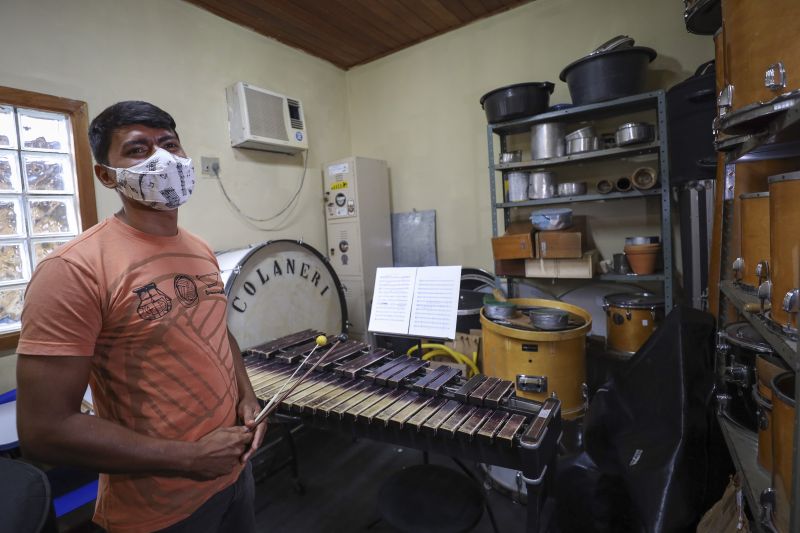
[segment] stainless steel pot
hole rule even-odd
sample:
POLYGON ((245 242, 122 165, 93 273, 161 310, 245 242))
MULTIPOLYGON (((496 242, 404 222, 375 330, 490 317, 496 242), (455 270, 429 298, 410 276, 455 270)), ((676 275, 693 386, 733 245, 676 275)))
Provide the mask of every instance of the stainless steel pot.
POLYGON ((508 181, 508 196, 507 200, 511 202, 528 200, 529 178, 529 173, 520 171, 506 172, 506 178, 508 181))
POLYGON ((484 304, 483 309, 484 315, 488 318, 495 320, 506 320, 514 317, 516 313, 516 305, 506 302, 497 302, 490 304, 484 304))
POLYGON ((547 209, 534 210, 530 215, 530 219, 534 228, 541 231, 549 231, 563 229, 572 226, 572 210, 567 208, 549 208, 547 209))
POLYGON ((569 141, 570 140, 580 138, 584 138, 597 137, 593 126, 589 125, 578 129, 570 133, 565 136, 565 140, 569 141))
POLYGON ((499 160, 500 164, 522 162, 522 153, 519 149, 514 151, 501 153, 499 160))
POLYGON ((580 137, 566 140, 566 151, 567 155, 598 150, 600 143, 600 138, 596 137, 580 137))
POLYGON ((565 183, 558 184, 558 196, 578 196, 586 194, 587 190, 587 186, 586 182, 569 182, 565 183))
POLYGON ((528 197, 532 199, 545 199, 554 197, 556 193, 555 173, 547 171, 535 171, 530 173, 529 178, 528 197))
POLYGON ((564 137, 565 125, 562 123, 553 122, 549 123, 542 123, 533 125, 531 129, 531 160, 547 159, 564 156, 565 152, 564 137))
POLYGON ((650 124, 629 122, 631 123, 626 123, 619 127, 616 133, 616 141, 618 146, 622 146, 641 143, 649 142, 654 139, 654 127, 650 124))

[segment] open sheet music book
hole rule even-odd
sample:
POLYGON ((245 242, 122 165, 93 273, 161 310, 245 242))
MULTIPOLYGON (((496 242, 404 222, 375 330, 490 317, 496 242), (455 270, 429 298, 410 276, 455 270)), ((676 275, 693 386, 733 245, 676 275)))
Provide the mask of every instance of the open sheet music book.
POLYGON ((375 333, 382 333, 448 339, 453 339, 455 335, 460 286, 461 266, 426 267, 377 268, 374 292, 368 331, 375 333))

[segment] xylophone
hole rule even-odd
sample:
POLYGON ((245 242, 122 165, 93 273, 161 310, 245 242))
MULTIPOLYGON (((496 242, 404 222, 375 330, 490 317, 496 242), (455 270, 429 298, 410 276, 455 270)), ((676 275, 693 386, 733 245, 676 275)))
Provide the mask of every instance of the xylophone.
MULTIPOLYGON (((467 379, 461 376, 459 370, 446 366, 430 368, 429 363, 418 358, 394 355, 391 351, 373 347, 357 340, 345 340, 337 344, 324 346, 308 357, 298 375, 318 362, 316 370, 279 404, 278 412, 299 417, 307 424, 395 444, 520 470, 528 487, 528 532, 547 530, 552 510, 551 488, 553 483, 557 445, 561 432, 561 403, 554 397, 540 403, 515 396, 512 381, 480 375, 467 379)), ((305 330, 269 342, 245 351, 245 366, 255 392, 261 401, 268 402, 281 388, 314 347, 319 331, 305 330)))

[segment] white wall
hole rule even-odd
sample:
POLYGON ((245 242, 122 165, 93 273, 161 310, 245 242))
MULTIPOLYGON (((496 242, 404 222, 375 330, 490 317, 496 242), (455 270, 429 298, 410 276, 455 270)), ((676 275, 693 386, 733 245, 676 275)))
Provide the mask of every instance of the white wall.
MULTIPOLYGON (((513 83, 550 80, 557 84, 550 103, 570 102, 567 85, 557 79, 562 68, 616 34, 629 34, 640 44, 656 49, 659 55, 650 66, 649 89, 668 87, 692 74, 699 64, 714 57, 711 38, 690 35, 685 30, 680 2, 657 0, 537 0, 529 4, 473 24, 349 71, 347 77, 353 152, 388 160, 391 170, 393 211, 398 212, 427 209, 437 209, 439 264, 458 264, 492 269, 486 122, 478 99, 489 90, 513 83)), ((612 211, 621 214, 619 219, 599 217, 610 211, 599 204, 585 205, 578 211, 598 218, 593 231, 605 256, 623 246, 604 238, 597 225, 631 227, 635 217, 640 231, 651 233, 658 228, 658 218, 645 214, 653 210, 636 200, 612 211)), ((577 169, 576 177, 592 177, 593 168, 577 169)), ((605 167, 601 170, 613 178, 617 169, 605 167)), ((621 229, 611 236, 617 240, 629 230, 621 229)))
MULTIPOLYGON (((326 246, 321 200, 321 164, 350 154, 350 140, 346 95, 345 72, 326 62, 286 46, 178 0, 70 0, 3 0, 0 4, 0 85, 87 101, 91 118, 116 101, 131 99, 148 100, 173 114, 186 151, 199 166, 200 155, 219 157, 228 192, 246 212, 256 217, 268 217, 287 202, 296 189, 302 169, 302 158, 230 148, 224 87, 241 80, 301 99, 305 109, 310 148, 309 167, 299 203, 278 232, 254 231, 236 216, 213 179, 200 179, 192 200, 181 209, 180 224, 205 238, 215 250, 229 249, 277 238, 300 238, 321 250, 326 246)), ((97 210, 102 220, 120 207, 116 194, 97 186, 97 210)), ((0 368, 0 392, 13 385, 13 366, 8 358, 0 368)))

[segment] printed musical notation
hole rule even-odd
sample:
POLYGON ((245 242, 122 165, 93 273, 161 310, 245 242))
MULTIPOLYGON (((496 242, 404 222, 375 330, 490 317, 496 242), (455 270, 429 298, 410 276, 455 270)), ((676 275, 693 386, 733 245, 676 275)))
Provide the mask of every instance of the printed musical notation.
POLYGON ((455 335, 461 270, 460 266, 397 268, 381 268, 377 269, 371 316, 368 328, 370 332, 452 339, 455 335))

